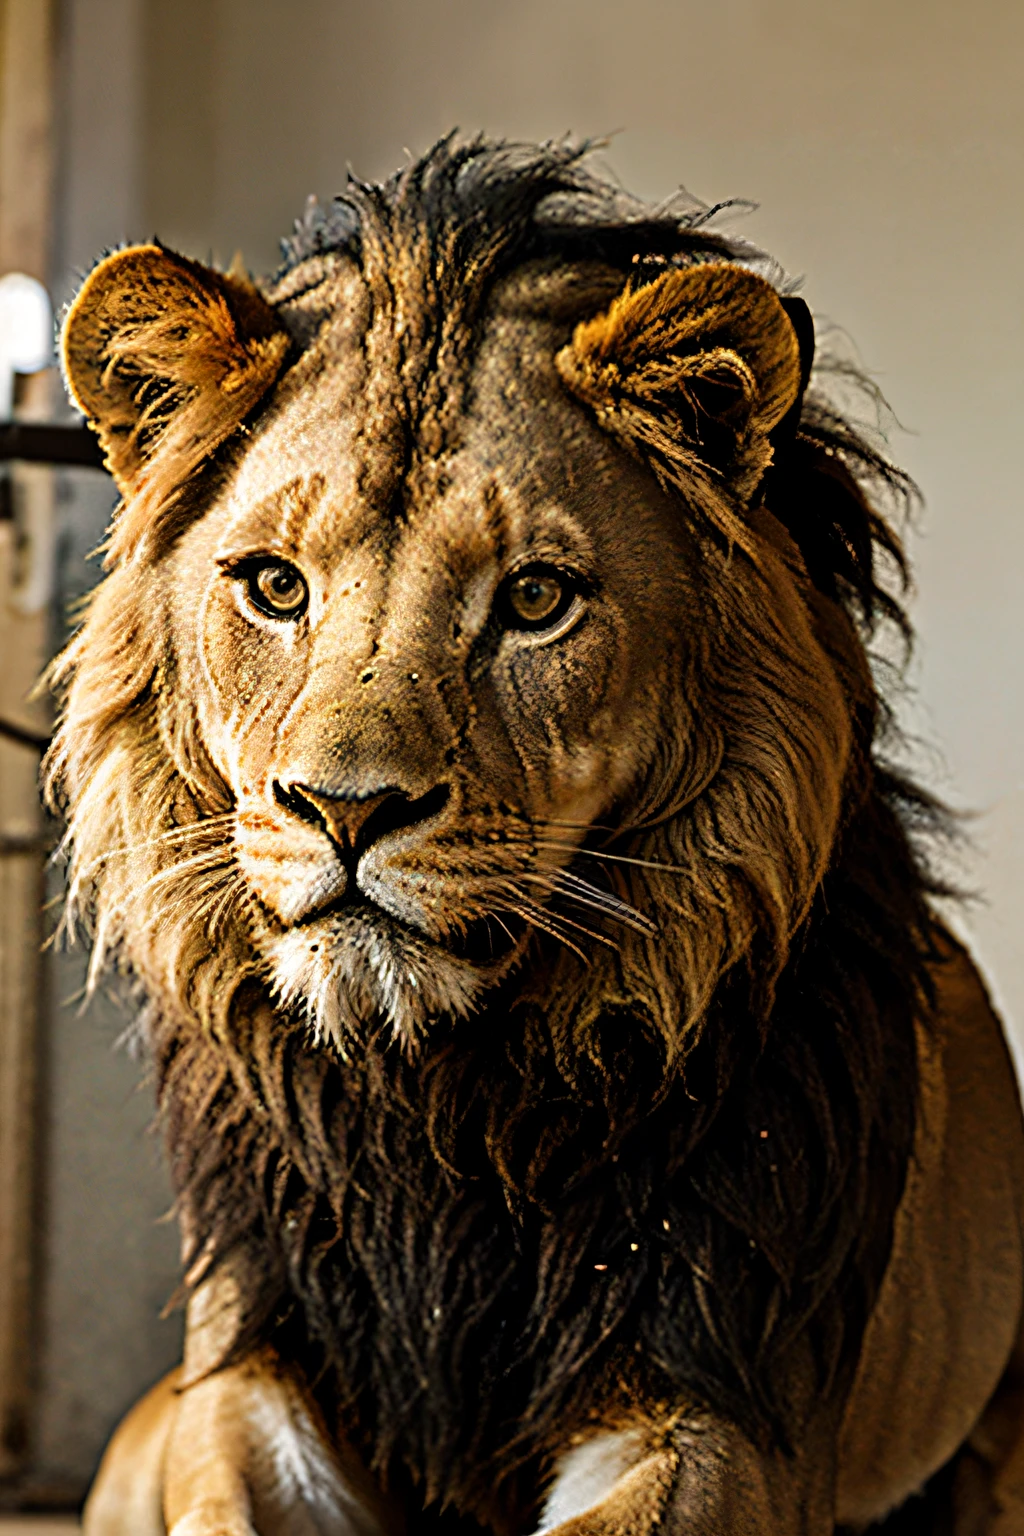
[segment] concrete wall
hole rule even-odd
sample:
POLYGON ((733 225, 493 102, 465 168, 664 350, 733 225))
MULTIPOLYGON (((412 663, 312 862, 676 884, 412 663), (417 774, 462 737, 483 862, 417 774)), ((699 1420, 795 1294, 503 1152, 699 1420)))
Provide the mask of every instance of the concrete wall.
MULTIPOLYGON (((987 898, 963 916, 1014 1030, 1024 1029, 1024 954, 1017 942, 1024 847, 1024 702, 1021 695, 1024 545, 1017 447, 1021 406, 1024 122, 1024 9, 1014 0, 860 0, 847 6, 815 0, 632 0, 374 0, 67 0, 77 128, 66 137, 65 258, 81 265, 110 240, 154 234, 196 255, 228 261, 238 247, 255 269, 274 265, 277 242, 311 190, 329 197, 350 163, 363 177, 381 176, 452 126, 530 138, 619 131, 606 158, 632 190, 660 199, 682 182, 703 198, 750 197, 761 206, 741 227, 800 274, 812 308, 848 329, 902 421, 891 451, 920 481, 928 505, 911 544, 920 590, 914 610, 921 637, 907 717, 924 739, 917 753, 932 784, 978 815, 970 827, 978 848, 968 873, 987 898)), ((135 1196, 123 1184, 102 1239, 115 1267, 135 1196)), ((56 1116, 71 1115, 86 1145, 89 1108, 73 1092, 56 1116)), ((141 1362, 129 1350, 117 1364, 123 1397, 141 1362)), ((75 1047, 96 1066, 106 1042, 78 1033, 75 1047)), ((68 1164, 62 1187, 68 1200, 82 1196, 80 1168, 68 1164)), ((132 1305, 149 1306, 147 1258, 132 1305)), ((132 1074, 107 1064, 120 1085, 132 1074)))

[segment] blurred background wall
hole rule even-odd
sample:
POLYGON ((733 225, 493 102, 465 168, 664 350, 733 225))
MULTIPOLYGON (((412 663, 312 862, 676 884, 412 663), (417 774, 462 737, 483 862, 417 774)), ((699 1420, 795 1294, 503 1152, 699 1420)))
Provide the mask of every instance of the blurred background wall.
MULTIPOLYGON (((1024 540, 1019 459, 1024 311, 1024 9, 1017 0, 715 0, 373 0, 55 0, 57 78, 56 185, 51 287, 60 300, 105 247, 154 235, 190 254, 227 264, 239 247, 252 268, 265 271, 309 192, 329 198, 350 165, 363 177, 381 177, 453 126, 519 138, 616 132, 605 158, 631 189, 657 201, 682 183, 707 201, 742 196, 761 205, 737 226, 800 275, 812 309, 847 329, 899 417, 891 452, 919 479, 927 504, 910 545, 920 592, 913 609, 921 636, 903 716, 919 736, 916 757, 933 787, 975 815, 968 877, 985 897, 961 915, 1013 1031, 1024 1031, 1024 950, 1019 943, 1024 845, 1024 540)), ((82 1488, 113 1419, 176 1352, 176 1325, 155 1318, 174 1281, 174 1233, 155 1221, 170 1199, 144 1128, 150 1105, 136 1066, 110 1049, 123 1020, 104 1002, 82 1015, 60 1005, 80 984, 80 960, 51 960, 46 1023, 39 1334, 32 1473, 42 1487, 82 1488)), ((87 475, 64 492, 59 596, 84 583, 82 555, 112 504, 103 479, 87 475)))

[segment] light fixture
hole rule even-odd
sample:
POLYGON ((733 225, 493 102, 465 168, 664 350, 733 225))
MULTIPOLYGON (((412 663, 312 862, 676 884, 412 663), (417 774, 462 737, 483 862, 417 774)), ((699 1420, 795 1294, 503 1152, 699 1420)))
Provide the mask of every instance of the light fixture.
POLYGON ((0 279, 0 420, 10 420, 13 413, 14 374, 19 373, 33 373, 49 366, 53 361, 53 316, 49 297, 43 285, 31 276, 18 272, 9 272, 0 279))

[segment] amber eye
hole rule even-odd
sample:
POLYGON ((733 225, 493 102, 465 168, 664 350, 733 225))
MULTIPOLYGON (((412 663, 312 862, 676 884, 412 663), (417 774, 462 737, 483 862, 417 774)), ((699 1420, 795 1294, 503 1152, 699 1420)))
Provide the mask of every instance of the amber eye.
POLYGON ((506 627, 521 630, 544 630, 553 626, 567 613, 577 593, 577 583, 570 574, 552 566, 539 564, 516 572, 505 584, 500 605, 501 615, 506 627))
POLYGON ((269 617, 284 620, 294 620, 302 615, 308 603, 308 590, 305 580, 296 567, 286 561, 265 561, 251 564, 236 573, 245 580, 247 598, 257 610, 269 617))

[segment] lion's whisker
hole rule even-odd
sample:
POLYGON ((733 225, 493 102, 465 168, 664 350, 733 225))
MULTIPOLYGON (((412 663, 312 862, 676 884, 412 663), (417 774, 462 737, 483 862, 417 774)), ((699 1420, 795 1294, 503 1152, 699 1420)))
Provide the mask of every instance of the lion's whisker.
POLYGON ((691 873, 685 867, 660 861, 643 859, 584 848, 576 845, 548 840, 538 840, 535 845, 540 848, 548 848, 567 852, 586 857, 671 873, 682 874, 691 873))
POLYGON ((586 881, 565 871, 556 871, 549 873, 529 873, 519 877, 533 884, 538 884, 553 894, 565 896, 574 902, 614 919, 635 930, 648 935, 656 933, 656 926, 631 906, 609 892, 603 892, 586 881))
POLYGON ((509 902, 506 909, 521 917, 531 926, 549 934, 576 954, 585 964, 589 963, 587 957, 582 950, 565 935, 557 930, 552 923, 542 920, 541 914, 545 910, 532 907, 528 908, 509 902))
MULTIPOLYGON (((570 927, 586 936, 615 950, 619 948, 613 939, 574 920, 561 913, 552 912, 549 908, 536 906, 528 896, 517 889, 515 881, 509 881, 508 886, 519 900, 527 903, 538 912, 542 912, 546 920, 570 927)), ((520 878, 530 878, 525 876, 520 878)))
POLYGON ((178 878, 193 870, 211 869, 221 864, 229 868, 233 858, 230 851, 220 846, 181 861, 155 873, 137 890, 139 895, 178 878))
POLYGON ((495 911, 487 915, 493 917, 513 944, 517 942, 515 937, 509 928, 503 921, 499 913, 495 911))
POLYGON ((563 869, 552 872, 550 876, 556 886, 573 900, 600 910, 641 932, 650 935, 657 934, 657 925, 633 906, 612 892, 603 890, 572 871, 563 869), (566 884, 571 888, 565 893, 566 884))
POLYGON ((621 834, 631 829, 620 826, 612 827, 593 822, 556 819, 546 819, 542 825, 563 829, 602 832, 613 834, 621 834))
MULTIPOLYGON (((549 818, 536 825, 588 832, 602 832, 614 838, 637 835, 650 830, 664 822, 672 812, 657 812, 642 821, 627 822, 614 826, 610 826, 594 822, 567 820, 549 818)), ((680 805, 685 805, 688 800, 683 800, 680 805)))
POLYGON ((153 838, 108 849, 81 867, 81 873, 86 876, 95 868, 114 858, 125 858, 175 842, 186 842, 212 832, 220 833, 223 823, 233 821, 235 813, 231 812, 167 830, 153 838))

